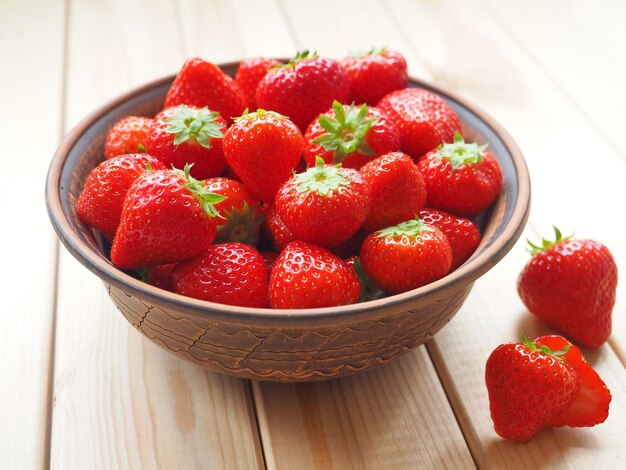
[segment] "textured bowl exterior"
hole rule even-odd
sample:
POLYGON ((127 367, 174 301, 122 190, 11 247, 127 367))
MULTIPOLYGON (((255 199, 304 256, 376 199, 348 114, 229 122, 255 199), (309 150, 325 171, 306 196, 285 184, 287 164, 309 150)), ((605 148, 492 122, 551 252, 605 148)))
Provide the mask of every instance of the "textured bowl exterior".
MULTIPOLYGON (((104 143, 108 129, 121 117, 132 114, 152 116, 162 108, 164 97, 173 77, 168 77, 130 92, 90 115, 65 137, 51 164, 46 189, 46 200, 50 218, 59 237, 69 251, 92 272, 101 278, 113 302, 131 324, 153 342, 182 358, 222 373, 245 378, 289 382, 309 381, 346 376, 390 361, 431 338, 455 315, 468 295, 475 280, 491 268, 508 252, 520 235, 527 220, 530 202, 530 182, 524 161, 518 148, 505 131, 487 115, 464 101, 428 84, 412 79, 410 86, 419 86, 437 92, 454 107, 461 119, 466 137, 490 142, 492 151, 502 166, 505 183, 499 198, 481 221, 483 239, 473 256, 461 267, 441 280, 413 291, 367 303, 331 308, 288 311, 232 307, 183 297, 145 284, 113 266, 107 258, 105 246, 99 236, 83 225, 76 215, 76 202, 88 174, 103 158, 104 143)), ((221 66, 228 74, 234 74, 238 63, 221 66)))

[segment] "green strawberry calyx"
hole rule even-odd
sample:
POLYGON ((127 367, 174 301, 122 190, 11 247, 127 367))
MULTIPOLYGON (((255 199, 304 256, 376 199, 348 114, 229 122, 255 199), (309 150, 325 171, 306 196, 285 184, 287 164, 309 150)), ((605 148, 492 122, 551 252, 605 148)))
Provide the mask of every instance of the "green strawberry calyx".
POLYGON ((362 50, 355 52, 349 54, 348 57, 355 58, 365 57, 373 55, 379 55, 386 51, 389 48, 386 46, 379 47, 373 46, 370 49, 366 50, 362 50))
POLYGON ((259 204, 248 205, 247 201, 244 201, 241 210, 234 208, 230 211, 224 211, 224 217, 226 222, 223 225, 219 225, 216 240, 220 242, 239 242, 254 246, 258 244, 260 227, 265 217, 259 209, 259 204))
POLYGON ((552 351, 548 346, 544 345, 539 345, 539 347, 521 332, 521 342, 532 352, 540 352, 547 355, 551 356, 560 361, 564 361, 566 359, 563 357, 569 350, 572 344, 567 344, 563 349, 556 351, 552 351))
POLYGON ((453 171, 460 167, 462 164, 472 164, 479 163, 484 157, 483 151, 488 147, 488 144, 481 145, 479 146, 476 142, 467 144, 461 134, 457 131, 454 136, 453 143, 444 143, 437 148, 437 155, 450 161, 453 171))
POLYGON ((319 120, 320 126, 327 132, 314 139, 313 142, 319 144, 327 151, 334 152, 333 163, 342 163, 347 155, 357 152, 370 156, 376 156, 376 152, 371 147, 365 140, 370 128, 378 122, 378 118, 366 119, 368 111, 368 106, 364 104, 357 108, 353 102, 346 111, 344 107, 340 102, 335 100, 333 103, 332 108, 336 117, 335 119, 324 114, 320 115, 319 120))
POLYGON ((435 230, 435 228, 426 224, 418 217, 401 223, 397 225, 385 228, 376 232, 376 237, 380 238, 389 237, 396 237, 405 236, 413 238, 418 236, 423 232, 430 232, 435 230))
POLYGON ((204 182, 197 180, 190 175, 190 170, 193 165, 187 164, 182 172, 180 170, 174 169, 188 182, 185 186, 199 201, 205 214, 210 217, 218 217, 223 218, 213 206, 227 199, 226 196, 218 194, 212 193, 204 187, 204 182))
POLYGON ((366 273, 359 258, 355 257, 353 266, 361 287, 361 292, 359 300, 361 302, 380 299, 386 297, 386 293, 376 285, 372 279, 366 273))
POLYGON ((555 239, 554 241, 543 239, 542 240, 540 245, 534 244, 528 238, 527 241, 529 247, 527 248, 531 255, 535 256, 534 255, 541 252, 546 250, 560 243, 571 239, 574 235, 571 235, 564 237, 559 229, 555 226, 553 226, 555 233, 555 239))
POLYGON ((272 71, 284 68, 292 68, 298 63, 305 60, 319 57, 316 51, 311 51, 307 49, 301 50, 303 51, 298 51, 294 57, 286 64, 279 64, 269 69, 271 71, 272 71))
POLYGON ((296 188, 297 193, 311 192, 315 192, 325 197, 329 192, 336 190, 341 187, 349 185, 351 180, 347 178, 340 164, 334 165, 326 165, 324 160, 317 155, 315 167, 310 167, 302 173, 294 174, 294 179, 300 183, 296 188))
POLYGON ((277 112, 273 111, 269 111, 262 109, 258 109, 250 113, 247 108, 242 114, 242 115, 233 119, 236 122, 244 122, 252 119, 257 118, 264 116, 271 116, 275 117, 279 119, 288 119, 287 117, 277 112))
POLYGON ((211 149, 211 140, 214 138, 220 139, 224 137, 222 130, 225 126, 216 120, 220 117, 218 112, 209 112, 207 107, 197 110, 193 110, 183 104, 176 108, 176 115, 164 121, 170 126, 165 129, 165 132, 175 135, 174 144, 177 145, 187 141, 194 141, 207 149, 211 149))

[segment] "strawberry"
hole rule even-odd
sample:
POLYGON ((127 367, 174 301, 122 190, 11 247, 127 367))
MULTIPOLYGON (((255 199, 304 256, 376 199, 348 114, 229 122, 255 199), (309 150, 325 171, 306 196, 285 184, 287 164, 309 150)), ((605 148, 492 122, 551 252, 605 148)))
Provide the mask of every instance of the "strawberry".
POLYGON ((279 188, 291 175, 293 170, 299 163, 304 143, 302 135, 297 127, 286 117, 276 113, 260 109, 253 113, 246 114, 236 119, 235 123, 228 129, 224 138, 224 150, 227 162, 234 171, 254 196, 266 202, 271 202, 279 188))
POLYGON ((442 231, 447 238, 450 244, 452 252, 452 261, 451 270, 454 270, 463 264, 474 252, 480 243, 481 237, 480 232, 476 226, 471 220, 453 215, 445 212, 430 208, 425 208, 419 212, 419 217, 425 224, 433 226, 442 231))
POLYGON ((223 196, 210 193, 204 189, 203 183, 192 178, 189 173, 189 166, 185 166, 184 172, 179 170, 166 170, 148 171, 138 178, 129 189, 123 206, 121 220, 111 248, 111 261, 119 267, 128 269, 157 264, 176 263, 200 255, 213 240, 217 231, 215 217, 217 213, 213 205, 224 200, 223 196))
POLYGON ((599 242, 591 240, 577 240, 562 236, 561 232, 555 228, 556 239, 552 242, 544 239, 540 247, 530 243, 532 257, 520 274, 517 285, 519 295, 529 311, 567 335, 567 337, 588 348, 596 348, 606 342, 611 332, 612 312, 615 303, 617 280, 617 266, 609 250, 599 242))
POLYGON ((279 216, 296 238, 326 247, 335 246, 347 240, 355 234, 366 218, 370 207, 370 193, 369 188, 358 171, 325 164, 321 157, 317 157, 316 167, 307 169, 304 173, 296 174, 283 185, 276 196, 275 203, 279 216))
POLYGON ((288 309, 330 307, 354 303, 358 301, 360 293, 359 283, 354 271, 339 258, 321 247, 302 241, 295 241, 288 244, 279 256, 275 263, 271 273, 269 290, 270 302, 272 308, 288 309))
POLYGON ((417 161, 419 157, 446 141, 451 141, 455 132, 461 131, 461 124, 454 110, 439 96, 426 90, 417 88, 409 88, 394 91, 386 95, 378 102, 377 107, 387 114, 390 120, 396 124, 400 134, 402 151, 408 154, 417 161))
POLYGON ((370 232, 392 226, 415 217, 424 206, 426 199, 426 186, 423 177, 410 157, 400 152, 392 152, 377 158, 363 166, 360 171, 364 179, 370 186, 372 199, 371 209, 364 223, 364 228, 370 232))
POLYGON ((108 132, 105 144, 105 158, 109 159, 115 156, 127 154, 142 153, 146 153, 146 142, 153 119, 149 118, 136 116, 128 116, 116 122, 112 128, 108 132))
POLYGON ((183 104, 199 108, 206 107, 216 111, 230 124, 233 118, 241 115, 246 107, 246 101, 244 95, 232 78, 227 75, 215 65, 198 58, 193 58, 186 61, 179 72, 167 93, 164 106, 166 108, 183 104))
POLYGON ((309 126, 304 136, 305 142, 304 159, 309 166, 315 166, 315 156, 321 156, 327 164, 341 163, 343 167, 357 169, 377 156, 400 149, 400 137, 395 125, 382 113, 377 109, 364 104, 358 108, 353 105, 344 105, 334 100, 332 108, 325 113, 318 116, 309 126))
POLYGON ((561 336, 553 335, 539 337, 535 340, 536 344, 546 346, 552 350, 558 350, 563 349, 569 345, 569 350, 562 356, 569 365, 577 372, 581 385, 580 390, 574 402, 562 413, 552 420, 551 425, 556 426, 585 427, 595 426, 605 421, 608 416, 611 399, 611 393, 597 373, 585 360, 580 350, 566 339, 561 336))
POLYGON ((502 186, 502 175, 500 167, 496 159, 485 150, 487 144, 479 146, 475 143, 466 143, 460 134, 456 132, 453 143, 446 143, 422 157, 418 163, 418 168, 425 178, 428 196, 427 201, 428 206, 450 212, 456 215, 472 217, 491 205, 499 194, 502 186))
POLYGON ((316 53, 311 54, 306 50, 299 53, 286 65, 269 70, 263 79, 259 82, 255 96, 258 107, 272 110, 287 116, 304 132, 311 121, 319 114, 330 108, 334 100, 346 102, 349 96, 349 85, 344 72, 339 63, 332 59, 319 57, 316 53))
POLYGON ((147 142, 147 150, 149 154, 155 156, 167 167, 174 167, 182 170, 186 164, 193 165, 192 174, 195 178, 203 179, 220 175, 226 167, 226 163, 223 152, 223 132, 227 124, 216 112, 212 112, 205 108, 199 109, 182 105, 174 108, 166 108, 155 117, 147 142))
POLYGON ((256 89, 259 83, 270 69, 284 64, 274 59, 258 57, 245 60, 240 63, 234 79, 245 97, 247 108, 250 110, 256 110, 258 107, 255 98, 256 89))
POLYGON ((240 242, 255 246, 258 242, 261 224, 264 218, 258 200, 251 195, 244 185, 240 182, 220 177, 205 180, 204 185, 205 189, 212 193, 224 196, 225 200, 214 205, 221 218, 217 218, 217 242, 240 242))
POLYGON ((200 256, 178 264, 172 273, 172 281, 173 291, 182 295, 212 302, 245 307, 268 307, 268 272, 263 258, 253 247, 240 243, 225 243, 208 246, 200 256))
POLYGON ((76 208, 79 218, 87 225, 100 231, 107 239, 112 240, 115 235, 121 219, 122 209, 127 192, 136 179, 144 173, 149 166, 153 169, 164 169, 163 165, 155 158, 146 154, 131 154, 129 155, 121 155, 104 161, 91 171, 86 181, 84 189, 78 199, 76 208))
POLYGON ((397 294, 417 288, 438 280, 447 274, 451 265, 451 249, 448 241, 444 234, 437 228, 425 224, 418 217, 391 227, 372 233, 364 242, 361 249, 360 258, 363 268, 368 275, 381 289, 390 294, 397 294))
POLYGON ((522 343, 509 343, 498 346, 490 355, 486 364, 485 379, 489 396, 491 416, 496 433, 505 439, 526 442, 543 429, 551 426, 554 419, 567 410, 577 398, 581 386, 578 375, 574 369, 563 357, 568 348, 558 351, 553 351, 546 346, 538 345, 522 335, 522 343))
POLYGON ((153 286, 170 291, 172 290, 171 283, 171 273, 176 266, 175 262, 170 264, 159 264, 145 267, 138 271, 141 275, 144 281, 145 282, 153 286))
POLYGON ((282 251, 287 244, 296 240, 295 236, 292 233, 286 226, 280 217, 274 205, 272 203, 267 210, 264 225, 265 230, 274 247, 278 252, 282 251))
POLYGON ((272 272, 271 271, 278 257, 278 253, 271 251, 263 251, 259 253, 262 256, 267 268, 268 272, 272 272))
POLYGON ((397 52, 382 48, 378 49, 374 48, 364 54, 346 58, 341 63, 349 81, 352 101, 359 103, 366 103, 373 106, 385 95, 395 90, 406 88, 408 81, 407 63, 404 57, 397 52))

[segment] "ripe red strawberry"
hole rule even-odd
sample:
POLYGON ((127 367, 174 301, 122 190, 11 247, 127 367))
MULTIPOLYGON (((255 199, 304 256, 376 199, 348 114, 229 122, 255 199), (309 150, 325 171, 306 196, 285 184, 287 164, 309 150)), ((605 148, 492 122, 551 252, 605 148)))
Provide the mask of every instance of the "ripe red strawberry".
POLYGON ((281 252, 288 243, 296 240, 295 236, 292 233, 286 226, 280 217, 274 205, 272 203, 267 210, 264 226, 268 236, 277 252, 281 252))
POLYGON ((471 220, 453 215, 445 212, 430 208, 425 208, 419 212, 419 217, 426 224, 436 227, 441 230, 448 239, 452 252, 452 261, 451 270, 454 270, 463 264, 474 252, 480 243, 481 237, 480 232, 476 226, 471 220))
POLYGON ((377 105, 396 125, 399 131, 401 139, 401 149, 417 161, 419 157, 443 143, 451 141, 455 132, 461 131, 461 124, 454 110, 439 96, 426 90, 417 88, 408 88, 394 91, 384 96, 377 105))
POLYGON ((218 303, 246 307, 268 307, 268 272, 263 258, 253 247, 240 243, 223 243, 225 244, 210 245, 200 256, 178 264, 172 274, 172 284, 174 292, 186 296, 218 303))
POLYGON ((386 292, 390 294, 396 294, 415 289, 440 279, 448 273, 451 265, 451 249, 448 241, 444 234, 437 228, 425 225, 420 219, 416 218, 373 233, 363 243, 360 254, 360 260, 365 271, 372 280, 386 292))
POLYGON ((215 112, 211 112, 206 108, 199 109, 182 105, 177 107, 167 108, 156 116, 147 141, 147 149, 149 154, 155 156, 168 168, 173 167, 181 169, 187 164, 193 165, 192 174, 195 178, 202 179, 220 175, 226 167, 226 163, 223 152, 223 132, 226 127, 226 122, 215 112))
POLYGON ((335 101, 332 108, 325 113, 318 116, 309 126, 305 134, 304 159, 309 166, 314 166, 316 156, 321 156, 327 164, 341 164, 344 168, 359 168, 377 156, 400 149, 400 137, 395 125, 382 113, 378 109, 364 105, 359 107, 343 105, 339 102, 335 101))
POLYGON ((271 202, 279 188, 291 175, 300 160, 304 143, 303 137, 297 127, 287 117, 260 109, 253 113, 246 114, 236 119, 235 123, 228 129, 224 138, 224 151, 227 161, 230 166, 254 196, 266 202, 271 202))
POLYGON ((264 251, 260 252, 260 254, 263 258, 264 261, 269 274, 271 271, 278 257, 278 253, 271 251, 264 251))
POLYGON ((275 263, 271 273, 269 292, 271 308, 289 309, 329 307, 354 303, 358 302, 360 291, 359 282, 353 270, 340 259, 321 247, 302 241, 295 241, 288 244, 279 256, 275 263))
POLYGON ((319 114, 330 108, 334 100, 346 102, 349 96, 349 85, 344 72, 339 63, 332 59, 319 57, 316 53, 311 54, 307 51, 302 51, 286 65, 269 71, 259 83, 255 97, 258 106, 265 109, 272 110, 287 116, 304 132, 311 121, 319 114))
POLYGON ((240 242, 255 246, 258 242, 261 224, 264 218, 258 200, 250 194, 244 185, 240 182, 220 177, 204 180, 205 189, 215 194, 219 194, 225 197, 224 201, 215 204, 215 209, 222 218, 217 218, 217 242, 240 242))
POLYGON ((580 389, 580 381, 577 373, 562 357, 568 350, 553 351, 546 346, 540 346, 532 342, 522 335, 522 343, 509 343, 498 346, 487 360, 485 378, 489 396, 491 415, 495 431, 503 438, 522 442, 526 442, 543 429, 551 426, 554 419, 567 410, 576 399, 580 389))
POLYGON ((256 89, 259 83, 271 68, 284 64, 274 59, 258 57, 245 60, 240 63, 234 79, 245 97, 247 108, 252 111, 258 108, 255 98, 256 89))
POLYGON ((426 199, 426 186, 423 177, 410 157, 400 152, 392 152, 377 158, 363 166, 360 171, 364 179, 370 186, 372 199, 371 208, 364 224, 364 228, 370 232, 395 225, 415 217, 424 206, 426 199))
POLYGON ((122 211, 121 221, 111 247, 111 261, 119 267, 129 269, 158 264, 176 263, 200 255, 213 240, 216 233, 216 211, 213 205, 222 201, 225 197, 205 191, 202 182, 194 179, 189 175, 189 166, 185 166, 184 174, 181 170, 160 170, 146 172, 135 181, 128 191, 122 211))
POLYGON ((109 130, 105 144, 105 158, 109 159, 115 156, 119 155, 139 153, 145 153, 148 134, 153 120, 150 118, 135 116, 128 116, 115 123, 113 127, 109 130))
POLYGON ((611 332, 612 322, 612 312, 615 302, 617 279, 617 267, 613 257, 608 249, 600 243, 592 240, 575 240, 570 237, 563 238, 561 232, 555 228, 556 240, 552 241, 543 240, 541 247, 530 243, 532 257, 519 276, 517 285, 519 295, 529 311, 567 335, 567 337, 586 347, 596 348, 606 342, 611 332))
POLYGON ((358 171, 325 164, 319 156, 315 167, 307 169, 304 173, 296 174, 283 185, 276 196, 275 203, 279 216, 296 238, 326 247, 333 247, 347 240, 355 234, 366 218, 370 207, 370 193, 369 188, 358 171))
POLYGON ((362 55, 346 58, 341 63, 349 80, 351 93, 351 100, 357 103, 365 103, 374 105, 387 94, 395 90, 406 88, 408 81, 407 63, 404 57, 397 52, 384 48, 378 49, 374 48, 362 55))
POLYGON ((164 168, 162 164, 155 158, 146 154, 132 154, 128 155, 121 155, 104 161, 91 171, 86 181, 83 191, 78 199, 76 208, 79 218, 87 225, 100 231, 107 239, 112 240, 119 225, 124 201, 128 190, 136 179, 145 172, 148 166, 156 170, 164 168))
POLYGON ((585 360, 580 350, 566 339, 561 336, 553 335, 539 337, 535 341, 536 345, 545 345, 552 350, 561 350, 570 345, 569 350, 562 356, 565 360, 577 373, 581 383, 581 387, 575 401, 562 413, 550 422, 554 426, 587 427, 594 426, 605 421, 608 416, 611 399, 611 393, 597 373, 585 360))
POLYGON ((427 189, 427 206, 447 211, 459 216, 472 217, 491 205, 499 194, 502 186, 502 175, 500 167, 496 159, 485 150, 487 144, 479 146, 475 143, 466 143, 461 135, 457 133, 454 137, 454 142, 444 144, 421 158, 418 164, 418 168, 425 178, 427 189))
POLYGON ((234 80, 223 72, 215 65, 198 58, 192 58, 185 62, 172 84, 166 96, 164 108, 166 108, 183 104, 200 108, 205 107, 216 111, 230 124, 233 118, 241 115, 246 107, 245 97, 234 80))
POLYGON ((148 266, 141 271, 140 272, 145 282, 153 286, 170 291, 172 290, 171 281, 171 273, 176 266, 175 262, 170 264, 163 264, 148 266))

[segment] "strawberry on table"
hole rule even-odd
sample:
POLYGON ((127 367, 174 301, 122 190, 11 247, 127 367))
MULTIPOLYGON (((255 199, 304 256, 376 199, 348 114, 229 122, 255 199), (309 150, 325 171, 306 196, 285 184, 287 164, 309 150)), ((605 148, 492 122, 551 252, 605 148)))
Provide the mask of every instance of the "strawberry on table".
POLYGON ((370 209, 370 191, 359 172, 353 169, 343 168, 339 165, 326 165, 321 157, 317 157, 316 166, 308 169, 303 173, 296 174, 281 187, 275 199, 276 209, 280 218, 297 239, 307 241, 325 247, 333 247, 347 240, 354 235, 363 223, 370 209))
POLYGON ((115 123, 113 127, 109 130, 105 144, 105 158, 109 159, 115 156, 127 154, 146 153, 146 142, 153 119, 149 118, 136 116, 128 116, 115 123))
POLYGON ((370 232, 395 225, 413 218, 424 206, 427 197, 425 181, 410 157, 400 152, 392 152, 377 158, 363 166, 360 171, 365 181, 370 186, 372 202, 369 213, 364 223, 364 228, 370 232))
POLYGON ((309 166, 315 165, 315 156, 321 156, 327 164, 341 163, 344 168, 359 168, 376 157, 400 149, 400 137, 395 125, 381 112, 377 109, 364 104, 357 108, 354 104, 348 106, 335 101, 331 109, 317 117, 309 126, 304 136, 305 140, 304 159, 309 166))
POLYGON ((532 342, 522 334, 522 343, 509 343, 498 346, 491 354, 486 363, 485 379, 489 397, 491 415, 496 433, 506 439, 524 442, 529 440, 542 429, 550 427, 555 419, 561 415, 575 402, 581 388, 580 380, 576 371, 564 357, 569 347, 554 352, 548 346, 532 342))
POLYGON ((255 246, 258 242, 261 224, 264 218, 258 200, 252 196, 245 186, 240 182, 220 177, 205 180, 204 185, 207 191, 224 196, 225 200, 214 205, 215 209, 222 218, 217 218, 217 242, 240 242, 255 246))
POLYGON ((355 303, 359 301, 360 289, 359 282, 352 268, 339 258, 321 247, 302 241, 295 241, 288 244, 279 256, 271 271, 269 293, 271 307, 281 309, 314 308, 330 307, 355 303))
POLYGON ((532 257, 520 274, 517 285, 519 295, 529 311, 567 335, 570 339, 586 347, 597 348, 607 341, 612 329, 612 311, 615 303, 617 280, 617 267, 611 252, 602 244, 593 240, 578 240, 562 236, 561 232, 555 228, 555 241, 543 240, 540 246, 530 243, 532 257))
POLYGON ((274 59, 259 57, 244 60, 240 63, 234 79, 245 97, 247 108, 252 111, 258 108, 255 97, 256 89, 259 83, 270 69, 284 64, 274 59))
POLYGON ((372 233, 363 243, 360 254, 360 258, 363 268, 368 275, 381 289, 390 294, 397 294, 423 286, 444 277, 449 271, 451 264, 451 248, 446 236, 437 228, 425 224, 418 217, 391 227, 372 233))
POLYGON ((304 143, 302 135, 293 122, 286 117, 274 112, 260 109, 255 112, 246 114, 236 119, 234 123, 227 131, 224 138, 224 152, 228 164, 254 196, 265 202, 271 202, 282 184, 290 177, 300 160, 304 143))
POLYGON ((205 189, 202 182, 194 179, 189 173, 189 165, 183 170, 167 170, 147 171, 134 182, 128 191, 122 210, 121 221, 111 247, 111 261, 119 267, 129 269, 158 264, 176 263, 200 255, 214 239, 217 230, 216 225, 217 212, 213 205, 225 200, 223 196, 211 193, 205 189))
POLYGON ((299 53, 288 64, 269 70, 265 76, 259 83, 255 96, 258 107, 275 111, 288 117, 304 132, 311 121, 319 114, 329 109, 335 99, 345 104, 349 96, 349 86, 346 75, 339 63, 332 59, 320 57, 316 54, 305 50, 299 53))
POLYGON ((204 179, 220 175, 226 167, 226 163, 223 151, 223 139, 226 123, 218 113, 210 111, 207 107, 201 109, 184 105, 166 108, 155 117, 147 142, 147 150, 149 154, 155 156, 168 168, 173 167, 183 169, 187 164, 193 165, 192 174, 195 178, 204 179))
POLYGON ((439 96, 424 89, 416 88, 409 88, 394 91, 386 95, 378 102, 377 107, 387 115, 391 121, 395 123, 399 131, 401 140, 401 150, 409 155, 415 160, 444 142, 448 142, 452 140, 455 133, 461 131, 461 124, 454 110, 439 96))
POLYGON ((351 100, 357 103, 366 103, 370 105, 374 105, 387 94, 396 90, 406 88, 408 81, 407 61, 400 53, 384 48, 373 48, 364 54, 346 58, 341 62, 350 84, 351 100))
POLYGON ((127 192, 136 179, 144 173, 149 166, 156 170, 164 168, 162 164, 155 158, 146 154, 130 154, 128 155, 120 155, 104 161, 91 171, 86 181, 84 189, 78 199, 76 208, 79 218, 87 225, 100 231, 107 239, 112 240, 114 237, 120 222, 124 202, 127 192))
POLYGON ((502 175, 500 167, 496 159, 486 150, 487 144, 479 146, 475 143, 466 143, 460 134, 456 132, 453 143, 445 143, 437 149, 430 152, 421 158, 418 163, 418 168, 425 178, 427 189, 427 206, 443 210, 463 217, 473 217, 491 205, 499 194, 502 187, 502 175))
POLYGON ((203 300, 224 304, 246 307, 268 307, 268 273, 264 259, 254 248, 242 243, 224 243, 209 246, 200 256, 178 264, 172 273, 172 281, 173 291, 179 294, 203 300))
POLYGON ((480 243, 481 237, 480 232, 476 226, 471 220, 431 208, 425 208, 419 212, 419 217, 426 224, 436 227, 441 230, 448 239, 452 252, 452 261, 451 270, 454 270, 463 264, 474 252, 480 243))
POLYGON ((199 58, 192 58, 185 62, 172 84, 166 96, 164 108, 166 108, 183 104, 199 108, 206 107, 217 112, 230 124, 233 118, 242 114, 246 106, 245 97, 237 84, 216 65, 199 58))
POLYGON ((579 348, 570 344, 568 340, 561 336, 555 335, 547 335, 535 339, 535 344, 546 346, 552 350, 563 350, 569 345, 569 350, 561 357, 577 372, 581 385, 580 390, 574 402, 562 413, 552 420, 551 426, 590 427, 604 422, 608 416, 611 399, 611 393, 604 382, 584 358, 579 348))

